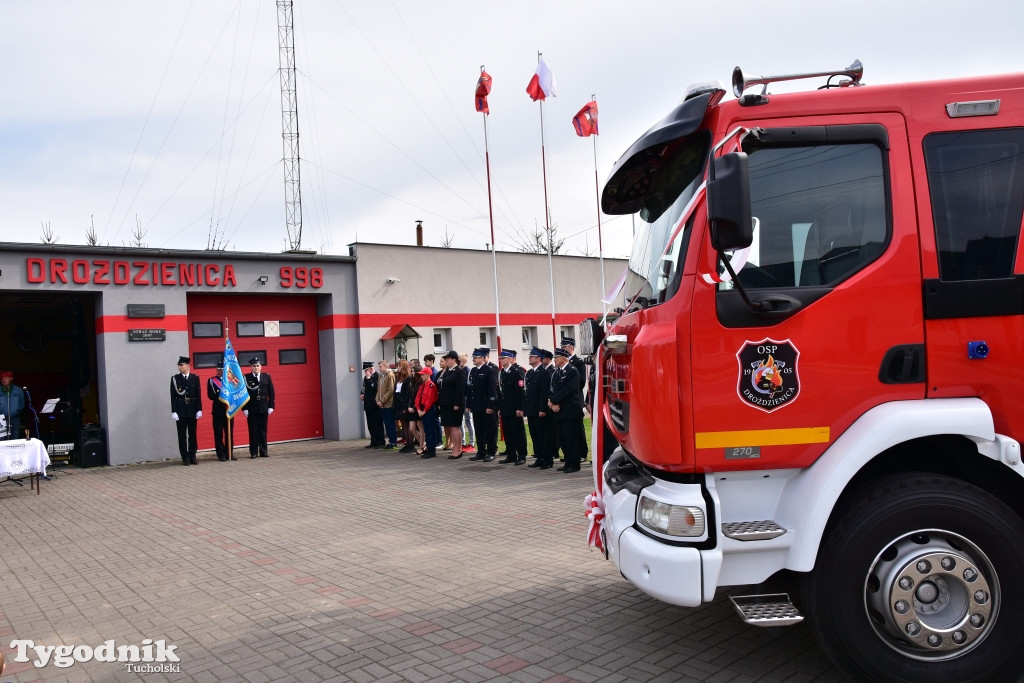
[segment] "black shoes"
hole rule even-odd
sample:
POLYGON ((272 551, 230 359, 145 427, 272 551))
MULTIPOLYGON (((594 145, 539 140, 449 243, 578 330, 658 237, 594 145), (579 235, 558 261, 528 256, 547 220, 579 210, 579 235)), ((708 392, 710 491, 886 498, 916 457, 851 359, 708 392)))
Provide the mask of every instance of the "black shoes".
POLYGON ((473 457, 469 458, 470 461, 480 461, 484 460, 484 455, 480 453, 476 453, 473 457))
POLYGON ((516 457, 512 455, 509 455, 499 462, 499 464, 512 464, 516 462, 516 457))
POLYGON ((385 445, 381 447, 385 450, 393 450, 397 449, 397 445, 393 443, 388 443, 385 445))
POLYGON ((516 466, 520 465, 525 464, 526 460, 525 456, 521 456, 516 459, 514 463, 516 466))
POLYGON ((538 465, 538 469, 543 469, 541 470, 549 469, 553 467, 553 465, 549 464, 540 464, 542 465, 538 465))
POLYGON ((420 456, 423 459, 435 458, 437 453, 433 450, 429 450, 425 452, 420 456))
POLYGON ((250 457, 250 459, 254 459, 258 457, 256 454, 251 454, 250 457))
POLYGON ((542 466, 542 462, 536 460, 527 467, 531 468, 538 468, 542 466))
POLYGON ((494 460, 495 456, 493 455, 487 455, 481 459, 485 462, 491 462, 494 460))
POLYGON ((365 446, 364 445, 364 449, 373 449, 378 448, 378 444, 371 442, 371 443, 365 446))
POLYGON ((409 453, 414 451, 414 450, 413 446, 409 445, 408 445, 397 451, 400 453, 409 453))
POLYGON ((567 464, 557 469, 557 471, 567 473, 571 473, 580 471, 580 466, 574 466, 567 464))
POLYGON ((462 455, 461 451, 459 455, 452 455, 448 456, 448 459, 452 459, 453 460, 462 458, 463 453, 462 455))

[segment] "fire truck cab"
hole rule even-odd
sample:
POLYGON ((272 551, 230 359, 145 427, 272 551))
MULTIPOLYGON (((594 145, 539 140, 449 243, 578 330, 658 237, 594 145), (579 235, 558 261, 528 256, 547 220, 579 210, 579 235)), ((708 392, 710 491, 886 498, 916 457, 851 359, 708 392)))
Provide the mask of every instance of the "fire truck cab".
POLYGON ((610 326, 584 325, 600 378, 595 407, 609 456, 595 475, 604 518, 599 531, 602 545, 624 577, 653 597, 685 607, 709 601, 724 587, 758 584, 784 569, 801 575, 800 595, 736 597, 737 610, 752 625, 792 624, 807 615, 825 651, 857 680, 1017 680, 1024 662, 1024 474, 1020 451, 1024 425, 1024 251, 1020 248, 1024 198, 1024 74, 894 85, 862 85, 860 62, 843 71, 750 79, 735 71, 731 100, 720 83, 697 86, 671 113, 641 136, 617 162, 601 194, 602 209, 609 214, 640 214, 618 319, 610 326), (805 77, 826 77, 825 88, 771 95, 770 83, 805 77))

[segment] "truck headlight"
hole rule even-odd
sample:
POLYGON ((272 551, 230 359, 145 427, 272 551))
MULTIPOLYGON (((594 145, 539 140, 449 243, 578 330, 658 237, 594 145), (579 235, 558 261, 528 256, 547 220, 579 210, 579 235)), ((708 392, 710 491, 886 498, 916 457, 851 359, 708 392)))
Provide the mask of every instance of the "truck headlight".
POLYGON ((652 499, 642 495, 639 501, 639 509, 638 520, 641 525, 651 530, 665 535, 681 537, 699 537, 703 535, 705 530, 705 520, 704 511, 699 507, 673 505, 652 499))

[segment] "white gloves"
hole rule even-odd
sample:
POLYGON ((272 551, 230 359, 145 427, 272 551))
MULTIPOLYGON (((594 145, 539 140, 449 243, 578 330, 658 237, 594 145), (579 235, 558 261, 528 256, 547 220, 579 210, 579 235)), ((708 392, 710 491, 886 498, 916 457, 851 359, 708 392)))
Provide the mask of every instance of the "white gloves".
POLYGON ((179 419, 179 417, 176 412, 172 412, 171 415, 174 421, 178 421, 179 419))
POLYGON ((269 408, 268 411, 268 415, 272 414, 274 412, 274 408, 269 408))
POLYGON ((248 417, 249 411, 247 410, 243 410, 243 414, 247 417, 248 417))
POLYGON ((203 415, 202 411, 200 410, 201 411, 197 411, 196 418, 197 416, 197 419, 202 417, 203 415))

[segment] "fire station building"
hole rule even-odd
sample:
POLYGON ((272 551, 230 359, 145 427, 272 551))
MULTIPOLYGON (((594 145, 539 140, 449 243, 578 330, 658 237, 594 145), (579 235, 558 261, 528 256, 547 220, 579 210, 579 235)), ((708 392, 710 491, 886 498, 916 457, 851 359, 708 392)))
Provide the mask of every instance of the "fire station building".
MULTIPOLYGON (((248 359, 256 355, 273 378, 278 403, 270 425, 270 441, 360 438, 365 432, 359 397, 362 361, 419 357, 451 348, 466 352, 479 345, 496 346, 492 253, 483 251, 354 243, 346 257, 299 253, 259 253, 1 243, 0 250, 0 368, 13 370, 15 384, 27 388, 37 412, 49 401, 53 410, 39 414, 41 438, 48 444, 73 444, 77 458, 90 451, 93 464, 121 464, 177 458, 176 433, 170 410, 169 387, 178 356, 188 355, 203 385, 204 417, 199 420, 199 448, 213 448, 212 424, 204 387, 223 351, 225 334, 229 336, 245 371, 248 359)), ((535 344, 550 348, 554 335, 570 332, 584 316, 601 314, 599 259, 555 256, 552 278, 546 255, 497 253, 502 345, 519 350, 535 344), (549 280, 554 280, 557 306, 553 331, 549 280)), ((626 266, 623 260, 605 259, 606 281, 612 283, 626 266)), ((233 421, 236 449, 249 441, 244 416, 233 421)))

